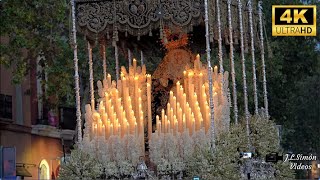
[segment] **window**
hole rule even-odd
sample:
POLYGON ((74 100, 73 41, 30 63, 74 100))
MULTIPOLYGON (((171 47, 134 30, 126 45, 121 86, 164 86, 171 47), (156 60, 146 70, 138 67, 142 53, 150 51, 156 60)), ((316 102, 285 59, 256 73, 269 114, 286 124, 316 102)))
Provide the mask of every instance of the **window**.
POLYGON ((48 162, 44 159, 40 162, 39 169, 39 179, 44 180, 49 180, 50 178, 49 166, 48 162))
POLYGON ((12 119, 12 96, 1 94, 0 95, 0 118, 12 119))

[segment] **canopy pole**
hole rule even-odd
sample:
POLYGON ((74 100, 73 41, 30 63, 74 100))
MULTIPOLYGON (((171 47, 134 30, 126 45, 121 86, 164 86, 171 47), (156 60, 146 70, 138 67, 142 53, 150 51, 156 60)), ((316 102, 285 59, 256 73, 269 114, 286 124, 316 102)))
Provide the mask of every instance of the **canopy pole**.
POLYGON ((118 48, 116 42, 114 43, 115 53, 116 67, 115 66, 116 74, 116 82, 118 82, 119 78, 119 59, 118 48))
POLYGON ((244 45, 243 28, 242 9, 242 5, 241 0, 238 0, 239 19, 240 30, 241 52, 242 71, 243 79, 243 86, 244 100, 245 112, 246 128, 247 138, 248 148, 251 148, 250 134, 249 123, 249 119, 248 102, 247 87, 246 76, 245 57, 244 52, 245 54, 244 45))
MULTIPOLYGON (((223 75, 224 71, 223 64, 223 57, 222 46, 222 42, 221 25, 221 19, 220 10, 220 6, 219 1, 221 0, 216 0, 217 13, 217 17, 218 33, 218 48, 219 64, 220 67, 219 68, 221 74, 223 75)), ((221 80, 223 81, 223 77, 221 80)))
POLYGON ((104 39, 102 42, 103 55, 102 53, 103 59, 103 70, 104 80, 108 79, 107 78, 107 73, 106 58, 106 43, 104 39))
POLYGON ((209 26, 208 13, 208 0, 206 0, 204 1, 205 5, 205 19, 206 43, 207 62, 208 66, 208 71, 209 89, 209 94, 210 112, 210 119, 211 137, 211 150, 214 151, 215 147, 215 136, 214 117, 214 113, 213 94, 213 87, 212 72, 211 61, 210 63, 211 58, 210 51, 211 53, 210 44, 209 26))
POLYGON ((251 47, 251 51, 252 65, 253 81, 253 85, 254 101, 255 113, 257 116, 258 112, 258 102, 257 89, 257 85, 256 80, 257 82, 256 71, 255 53, 254 40, 253 24, 252 9, 252 0, 250 0, 248 1, 249 15, 249 25, 250 29, 251 47))
POLYGON ((141 68, 142 66, 143 64, 144 66, 144 56, 143 51, 139 51, 141 52, 141 68))
POLYGON ((233 89, 233 104, 234 114, 235 124, 238 124, 238 114, 237 97, 236 81, 235 76, 234 59, 234 55, 233 38, 233 29, 232 25, 231 8, 231 0, 229 0, 227 1, 228 5, 228 17, 229 33, 230 51, 230 59, 232 83, 233 89))
POLYGON ((131 64, 132 60, 132 56, 131 51, 132 50, 128 49, 128 59, 129 65, 128 69, 130 67, 132 63, 131 64))
POLYGON ((88 40, 87 44, 88 48, 88 56, 89 72, 90 90, 90 94, 91 106, 93 112, 95 110, 95 106, 94 91, 94 84, 93 69, 92 52, 92 50, 90 42, 88 40))
POLYGON ((76 104, 76 114, 77 120, 76 118, 77 124, 77 130, 78 142, 81 142, 82 140, 82 123, 81 119, 80 96, 79 80, 78 65, 77 45, 76 32, 76 25, 75 8, 75 4, 74 0, 71 0, 72 21, 72 38, 73 42, 72 43, 74 58, 74 69, 75 73, 74 77, 75 83, 76 104))
POLYGON ((258 4, 259 12, 258 10, 259 18, 259 25, 260 37, 261 55, 262 66, 263 78, 263 88, 264 102, 264 106, 265 110, 266 118, 269 119, 268 106, 267 88, 266 71, 265 58, 264 43, 263 30, 262 13, 262 1, 259 1, 258 4))

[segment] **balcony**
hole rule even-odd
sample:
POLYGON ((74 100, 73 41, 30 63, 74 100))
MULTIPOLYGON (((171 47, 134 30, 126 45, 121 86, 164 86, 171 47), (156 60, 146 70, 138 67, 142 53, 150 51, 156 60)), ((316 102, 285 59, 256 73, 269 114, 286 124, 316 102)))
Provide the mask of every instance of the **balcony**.
POLYGON ((41 119, 37 119, 37 123, 34 125, 32 125, 32 134, 56 138, 62 138, 66 140, 72 140, 75 132, 76 126, 76 112, 75 108, 62 107, 58 107, 59 111, 55 112, 49 111, 44 111, 44 117, 41 119))

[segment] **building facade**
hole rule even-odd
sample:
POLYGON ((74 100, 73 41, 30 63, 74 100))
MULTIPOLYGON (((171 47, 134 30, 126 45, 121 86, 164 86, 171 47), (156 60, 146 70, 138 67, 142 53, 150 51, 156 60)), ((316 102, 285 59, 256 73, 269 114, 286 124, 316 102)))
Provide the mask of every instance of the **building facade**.
MULTIPOLYGON (((69 152, 69 146, 73 143, 74 131, 74 126, 68 129, 61 128, 60 123, 63 119, 75 124, 75 115, 72 110, 62 114, 64 108, 58 109, 54 115, 45 107, 41 101, 43 93, 43 78, 38 76, 41 69, 36 61, 31 62, 31 68, 28 74, 20 84, 12 84, 12 69, 0 65, 0 143, 1 147, 14 147, 16 152, 15 174, 18 178, 31 179, 55 179, 58 174, 61 159, 69 152), (69 119, 64 118, 64 114, 69 114, 69 119)), ((1 170, 3 176, 6 170, 2 157, 1 170)))

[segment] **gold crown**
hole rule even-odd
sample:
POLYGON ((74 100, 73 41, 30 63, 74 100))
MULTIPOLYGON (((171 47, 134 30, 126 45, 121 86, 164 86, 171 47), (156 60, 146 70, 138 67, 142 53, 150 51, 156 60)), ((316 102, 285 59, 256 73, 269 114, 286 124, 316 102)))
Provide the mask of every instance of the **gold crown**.
POLYGON ((162 43, 167 50, 177 49, 178 48, 186 46, 188 43, 188 35, 187 33, 183 33, 180 29, 176 29, 175 32, 171 32, 173 31, 165 27, 164 32, 164 37, 162 39, 162 43))

